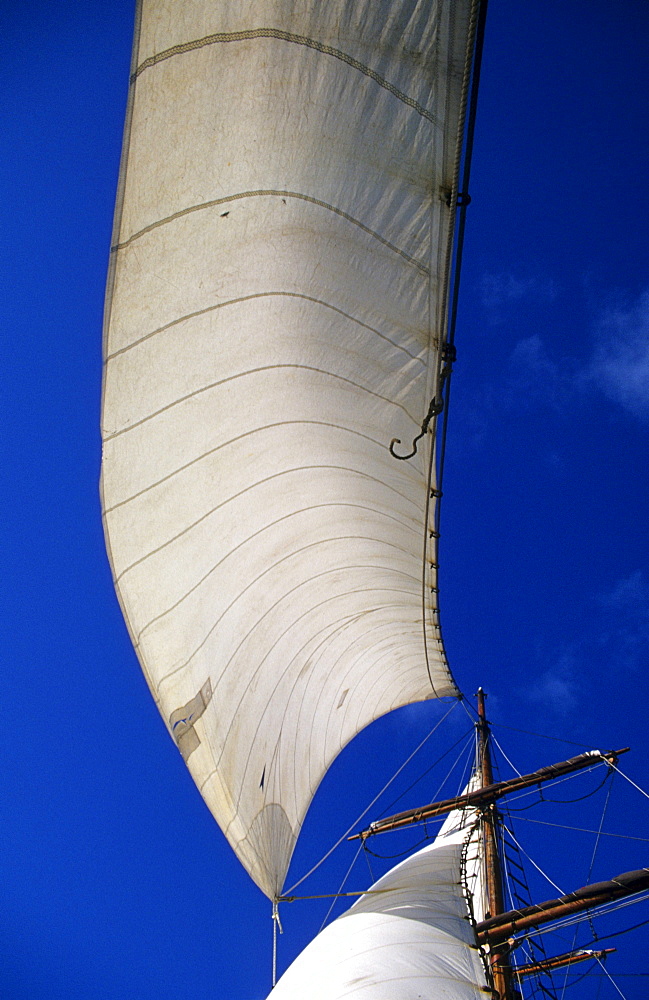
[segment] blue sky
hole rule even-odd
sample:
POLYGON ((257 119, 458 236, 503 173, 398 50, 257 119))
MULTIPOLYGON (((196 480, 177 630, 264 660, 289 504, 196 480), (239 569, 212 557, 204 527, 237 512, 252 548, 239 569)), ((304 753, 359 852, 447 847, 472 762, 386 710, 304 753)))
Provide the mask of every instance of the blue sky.
MULTIPOLYGON (((270 985, 271 924, 268 903, 249 881, 206 810, 148 694, 117 606, 104 549, 98 499, 102 307, 128 75, 133 12, 130 2, 3 0, 0 11, 5 54, 0 68, 3 136, 2 347, 4 364, 2 458, 5 664, 0 683, 4 708, 1 811, 0 997, 16 1000, 151 998, 170 993, 259 1000, 270 985)), ((486 39, 463 273, 442 516, 441 563, 442 624, 452 669, 467 697, 483 684, 500 744, 522 772, 579 750, 515 732, 526 729, 589 746, 634 748, 620 766, 647 788, 646 704, 649 627, 649 549, 647 531, 649 396, 648 144, 647 120, 649 7, 641 1, 492 0, 486 39)), ((351 822, 440 715, 429 705, 403 710, 362 735, 336 763, 317 796, 291 871, 296 880, 351 822)), ((587 881, 595 837, 539 825, 538 819, 596 830, 601 816, 588 801, 521 814, 516 836, 565 891, 587 881)), ((645 997, 647 964, 647 927, 613 941, 621 950, 608 964, 627 998, 645 997)), ((649 838, 649 803, 618 777, 611 793, 604 830, 649 838)), ((320 925, 326 904, 286 904, 278 959, 282 968, 320 925)), ((591 880, 649 864, 647 843, 607 837, 599 842, 591 880)), ((453 713, 443 741, 433 739, 405 785, 470 728, 462 706, 453 713)), ((301 888, 315 892, 336 889, 351 859, 349 852, 301 888)), ((396 808, 434 797, 440 767, 396 808)), ((649 918, 646 905, 618 916, 617 929, 649 918)), ((572 996, 618 996, 604 979, 572 996)), ((576 798, 597 783, 586 777, 582 785, 547 797, 576 798)), ((362 889, 370 875, 363 860, 348 887, 362 889)))

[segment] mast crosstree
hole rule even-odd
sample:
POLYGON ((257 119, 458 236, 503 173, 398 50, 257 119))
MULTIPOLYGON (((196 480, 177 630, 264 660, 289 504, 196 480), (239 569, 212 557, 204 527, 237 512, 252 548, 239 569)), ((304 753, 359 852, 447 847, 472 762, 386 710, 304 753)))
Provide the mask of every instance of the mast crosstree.
POLYGON ((457 796, 405 811, 374 822, 366 829, 348 838, 365 840, 370 837, 455 811, 477 809, 481 816, 486 911, 483 918, 475 924, 476 939, 486 958, 495 996, 501 1000, 516 1000, 514 978, 546 972, 590 959, 601 959, 614 949, 595 950, 581 949, 520 966, 513 965, 510 957, 517 942, 515 935, 524 934, 536 927, 642 891, 649 888, 649 868, 617 875, 614 879, 585 886, 565 896, 514 910, 505 910, 504 883, 501 859, 502 819, 496 803, 501 797, 603 763, 614 768, 620 755, 629 751, 629 747, 607 752, 594 750, 505 781, 494 781, 491 754, 490 726, 486 716, 484 690, 477 691, 477 731, 476 776, 480 784, 457 796))

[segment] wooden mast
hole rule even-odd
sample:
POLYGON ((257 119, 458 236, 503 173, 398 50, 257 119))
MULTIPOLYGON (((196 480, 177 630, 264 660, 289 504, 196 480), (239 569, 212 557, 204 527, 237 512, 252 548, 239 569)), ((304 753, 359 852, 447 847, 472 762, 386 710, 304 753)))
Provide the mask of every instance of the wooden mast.
MULTIPOLYGON (((496 805, 492 802, 482 810, 487 902, 490 918, 504 913, 503 882, 498 843, 498 830, 500 815, 496 805)), ((490 749, 490 732, 485 710, 485 693, 480 687, 477 693, 478 720, 476 724, 478 736, 478 766, 483 787, 494 784, 490 749)), ((509 958, 509 948, 500 946, 492 949, 489 956, 494 987, 500 1000, 513 1000, 511 964, 509 958)))

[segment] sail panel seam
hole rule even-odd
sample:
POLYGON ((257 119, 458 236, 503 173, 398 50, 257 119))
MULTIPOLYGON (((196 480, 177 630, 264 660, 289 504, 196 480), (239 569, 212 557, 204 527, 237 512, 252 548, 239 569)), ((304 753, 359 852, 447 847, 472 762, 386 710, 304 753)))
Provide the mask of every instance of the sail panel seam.
MULTIPOLYGON (((194 650, 186 661, 178 666, 162 677, 157 685, 158 693, 164 683, 180 671, 187 667, 208 641, 224 616, 228 613, 237 601, 253 586, 259 583, 266 571, 252 581, 244 590, 239 593, 212 625, 202 641, 194 650)), ((264 613, 264 617, 275 609, 276 605, 289 597, 304 586, 329 575, 340 573, 340 567, 333 568, 314 575, 307 580, 303 580, 287 591, 264 613)), ((311 606, 305 614, 322 607, 331 600, 335 600, 353 593, 367 593, 367 587, 361 587, 338 593, 311 606)), ((365 565, 347 567, 348 570, 369 569, 380 570, 384 567, 365 565)), ((396 593, 396 585, 389 587, 374 587, 372 591, 396 593)), ((403 571, 392 571, 393 575, 405 577, 411 581, 411 575, 403 571)), ((226 671, 232 658, 230 658, 221 670, 221 675, 226 671)), ((408 595, 412 594, 410 590, 405 589, 399 592, 408 595)), ((263 620, 259 619, 255 624, 255 627, 263 620)), ((306 545, 302 551, 310 547, 306 545)))
POLYGON ((416 423, 415 419, 408 411, 405 406, 346 377, 314 366, 294 364, 279 364, 258 367, 232 375, 201 387, 181 397, 127 426, 104 436, 104 443, 109 442, 122 435, 131 431, 179 405, 204 393, 241 378, 266 372, 288 369, 313 372, 351 385, 355 388, 402 410, 410 420, 416 423))
MULTIPOLYGON (((356 624, 361 618, 366 619, 368 614, 377 614, 385 610, 385 605, 368 612, 364 611, 358 614, 343 616, 329 623, 314 637, 319 639, 319 646, 343 630, 356 624), (327 633, 324 638, 320 639, 322 633, 327 633)), ((275 693, 282 682, 284 675, 290 671, 292 665, 311 640, 308 641, 294 655, 284 669, 283 673, 276 680, 275 686, 268 700, 269 706, 275 693)), ((309 608, 287 626, 281 634, 280 639, 285 635, 303 619, 313 612, 313 608, 309 608)), ((227 743, 242 702, 245 696, 245 692, 232 716, 232 720, 223 739, 223 747, 227 743)), ((214 768, 203 781, 202 788, 218 770, 224 752, 223 748, 218 757, 213 757, 214 768)), ((278 740, 272 756, 273 764, 276 757, 281 739, 284 723, 287 715, 285 711, 280 725, 278 740)), ((234 806, 236 811, 228 825, 228 829, 239 815, 239 807, 243 793, 244 782, 242 782, 242 788, 234 806)), ((339 595, 334 595, 316 606, 320 607, 338 599, 339 595)), ((252 747, 249 752, 244 769, 244 775, 248 771, 252 754, 252 747)), ((269 653, 259 662, 258 673, 269 653)), ((259 625, 262 619, 259 619, 251 629, 249 634, 259 625)), ((255 729, 255 734, 259 733, 261 724, 260 722, 255 729)), ((346 591, 344 597, 351 593, 359 593, 359 591, 346 591)), ((247 637, 247 635, 236 649, 234 656, 247 637)), ((302 701, 296 710, 298 715, 301 710, 302 701)), ((386 607, 396 607, 396 605, 389 605, 386 607)), ((167 678, 162 678, 161 684, 167 678)), ((263 617, 272 610, 268 610, 263 617)), ((301 819, 297 825, 301 826, 301 819)))
MULTIPOLYGON (((297 549, 278 559, 251 581, 249 585, 237 594, 214 623, 203 641, 186 662, 186 666, 209 637, 211 633, 221 620, 251 587, 255 586, 262 578, 288 560, 322 544, 321 542, 314 542, 297 549)), ((312 582, 321 576, 331 573, 340 573, 342 568, 347 572, 368 568, 385 571, 384 567, 361 563, 343 567, 337 566, 319 574, 302 579, 293 589, 282 594, 275 603, 280 602, 290 593, 312 582)), ((202 585, 205 581, 227 557, 218 563, 188 592, 171 607, 147 623, 137 636, 139 646, 141 637, 150 626, 173 611, 195 590, 202 585)), ((412 579, 411 575, 403 570, 390 570, 391 574, 412 579)), ((332 540, 338 542, 357 538, 360 536, 338 536, 332 540)), ((325 601, 312 605, 311 610, 318 607, 325 601)), ((370 536, 367 541, 375 541, 370 536)), ((399 550, 399 546, 392 546, 399 550)))
MULTIPOLYGON (((114 580, 118 583, 128 572, 182 537, 229 503, 244 496, 252 490, 284 475, 297 472, 312 471, 316 469, 334 469, 359 475, 372 480, 382 485, 381 481, 357 470, 340 466, 306 466, 284 471, 265 478, 256 482, 227 498, 215 506, 174 536, 124 568, 114 580)), ((300 513, 312 510, 331 507, 349 507, 367 510, 395 521, 408 530, 414 530, 394 516, 364 505, 338 502, 332 502, 324 504, 316 504, 295 510, 274 521, 255 532, 234 548, 229 551, 228 555, 232 554, 243 544, 269 528, 300 513)), ((402 494, 397 494, 406 500, 402 494)), ((217 563, 213 569, 221 564, 217 563)))
POLYGON ((141 497, 150 491, 162 485, 188 469, 219 451, 243 440, 257 433, 282 427, 303 426, 312 426, 332 429, 357 436, 366 441, 382 449, 385 447, 384 442, 375 439, 355 429, 325 421, 295 420, 291 421, 280 421, 260 426, 221 443, 205 452, 161 478, 126 498, 110 506, 105 506, 103 512, 105 516, 141 497))
POLYGON ((125 240, 112 246, 111 253, 124 249, 143 236, 156 229, 192 213, 221 206, 235 201, 257 197, 270 197, 293 198, 325 209, 351 223, 414 266, 424 275, 429 276, 430 272, 428 265, 411 255, 342 209, 307 194, 283 190, 261 189, 249 191, 240 192, 187 207, 144 227, 125 240))
POLYGON ((302 293, 286 291, 266 291, 243 296, 217 303, 184 315, 167 323, 110 354, 106 355, 105 364, 144 342, 174 326, 222 308, 264 298, 283 297, 303 300, 329 309, 374 334, 404 353, 413 360, 424 366, 426 363, 422 357, 411 352, 404 346, 399 344, 377 329, 328 302, 302 293))
MULTIPOLYGON (((365 611, 361 613, 353 615, 347 615, 330 622, 320 630, 320 634, 331 630, 324 640, 319 641, 319 645, 331 638, 331 635, 349 626, 357 623, 361 618, 365 619, 368 614, 377 614, 385 610, 386 605, 381 606, 373 609, 369 612, 365 611)), ((280 639, 282 638, 304 618, 313 613, 315 608, 320 608, 329 603, 338 600, 341 595, 336 594, 328 598, 309 608, 287 625, 281 634, 280 639)), ((275 605, 267 610, 261 618, 257 620, 248 633, 244 636, 224 669, 224 672, 234 656, 238 653, 241 647, 251 633, 260 625, 264 618, 274 610, 275 605)), ((270 704, 272 696, 277 689, 284 675, 290 670, 293 663, 302 652, 304 648, 311 640, 311 637, 294 655, 285 668, 282 674, 276 682, 274 690, 269 698, 266 710, 270 704)), ((223 738, 223 746, 227 742, 238 713, 242 701, 245 696, 245 691, 232 715, 232 720, 223 738)), ((260 671, 265 660, 269 654, 267 653, 259 663, 257 670, 254 676, 260 671)), ((223 750, 217 760, 215 757, 215 764, 217 769, 223 755, 223 750)), ((360 589, 359 590, 345 591, 343 596, 355 593, 361 593, 360 589)), ((236 803, 237 809, 241 800, 241 796, 243 793, 243 785, 236 803)), ((286 711, 284 713, 280 727, 280 737, 286 715, 286 711)), ((250 750, 246 763, 245 770, 248 768, 251 754, 250 750)), ((331 570, 319 575, 321 576, 335 571, 331 570)), ((276 603, 280 603, 286 595, 283 595, 276 603)), ((255 733, 259 732, 260 724, 256 727, 255 733)), ((388 588, 390 593, 394 592, 394 588, 388 588)), ((301 707, 302 701, 297 710, 299 714, 301 707)), ((396 605, 387 605, 387 607, 396 607, 396 605)), ((160 683, 161 685, 166 678, 163 678, 160 683)), ((319 638, 319 635, 317 635, 313 638, 319 638)), ((295 589, 303 584, 299 584, 295 589)), ((387 591, 387 588, 382 588, 387 591)))
MULTIPOLYGON (((352 615, 347 615, 328 623, 313 638, 317 639, 318 643, 314 650, 309 654, 309 658, 313 657, 323 646, 336 638, 347 629, 356 625, 362 620, 365 626, 368 614, 377 614, 385 610, 385 606, 373 609, 369 612, 365 611, 352 615)), ((285 667, 282 673, 276 680, 275 685, 255 729, 255 738, 261 730, 264 717, 272 704, 272 700, 284 677, 292 668, 296 660, 303 655, 304 649, 311 643, 310 638, 296 652, 285 667)), ((252 740, 242 772, 243 776, 239 796, 236 801, 237 813, 244 793, 245 779, 250 768, 253 751, 253 742, 252 740)), ((299 718, 305 701, 308 696, 308 680, 304 686, 300 702, 292 708, 292 716, 299 718)), ((309 609, 288 625, 281 634, 280 640, 307 615, 311 613, 309 609)), ((334 670, 338 662, 349 649, 358 642, 358 637, 354 637, 343 652, 339 654, 330 669, 334 670)), ((273 761, 279 746, 287 714, 285 710, 281 721, 277 743, 273 756, 273 761)), ((293 744, 293 769, 296 774, 304 764, 302 760, 298 767, 295 756, 297 744, 293 744)), ((224 739, 224 744, 228 739, 244 694, 238 706, 224 739)), ((259 663, 260 670, 269 653, 259 663)), ((366 654, 375 647, 370 646, 365 650, 366 654)), ((331 711, 327 719, 327 727, 332 715, 331 711)), ((294 800, 295 811, 298 812, 297 805, 294 800)), ((221 757, 215 762, 218 767, 221 757)), ((309 786, 314 790, 310 779, 309 786)), ((384 627, 384 623, 376 628, 384 627)), ((336 745, 340 746, 339 740, 336 745)), ((368 636, 366 631, 364 637, 368 636)))
POLYGON ((282 29, 262 27, 234 32, 219 32, 188 42, 178 44, 145 59, 137 68, 131 77, 132 83, 146 70, 169 58, 212 45, 265 38, 278 40, 303 46, 337 59, 368 77, 422 117, 437 127, 441 127, 438 118, 424 106, 391 83, 370 67, 341 50, 309 37, 292 33, 282 29))
MULTIPOLYGON (((325 427, 348 434, 352 434, 381 448, 385 447, 384 441, 379 441, 351 427, 346 427, 342 424, 333 424, 325 420, 280 420, 273 424, 266 424, 224 441, 178 468, 128 497, 109 507, 104 507, 104 516, 110 514, 160 486, 196 465, 222 449, 261 432, 281 427, 308 426, 325 427)), ((405 494, 398 494, 406 499, 405 494)))

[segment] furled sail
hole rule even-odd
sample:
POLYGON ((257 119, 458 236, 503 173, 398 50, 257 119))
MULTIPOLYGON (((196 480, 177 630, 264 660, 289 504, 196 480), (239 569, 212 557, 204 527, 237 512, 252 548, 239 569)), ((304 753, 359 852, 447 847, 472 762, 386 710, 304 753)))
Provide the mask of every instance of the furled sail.
POLYGON ((476 0, 329 0, 312 4, 287 0, 143 0, 138 9, 129 105, 106 308, 102 492, 106 537, 118 596, 149 686, 204 798, 241 860, 264 893, 278 895, 308 803, 332 759, 361 728, 391 709, 417 700, 456 694, 441 639, 437 595, 433 434, 426 434, 414 459, 398 462, 388 451, 393 437, 409 446, 439 389, 462 129, 476 0))
POLYGON ((436 840, 392 869, 347 911, 317 936, 286 971, 270 995, 269 1000, 351 1000, 355 997, 377 1000, 415 1000, 424 996, 451 1000, 476 1000, 485 996, 486 981, 484 968, 475 941, 473 899, 480 905, 482 886, 482 840, 476 810, 450 814, 436 840))

